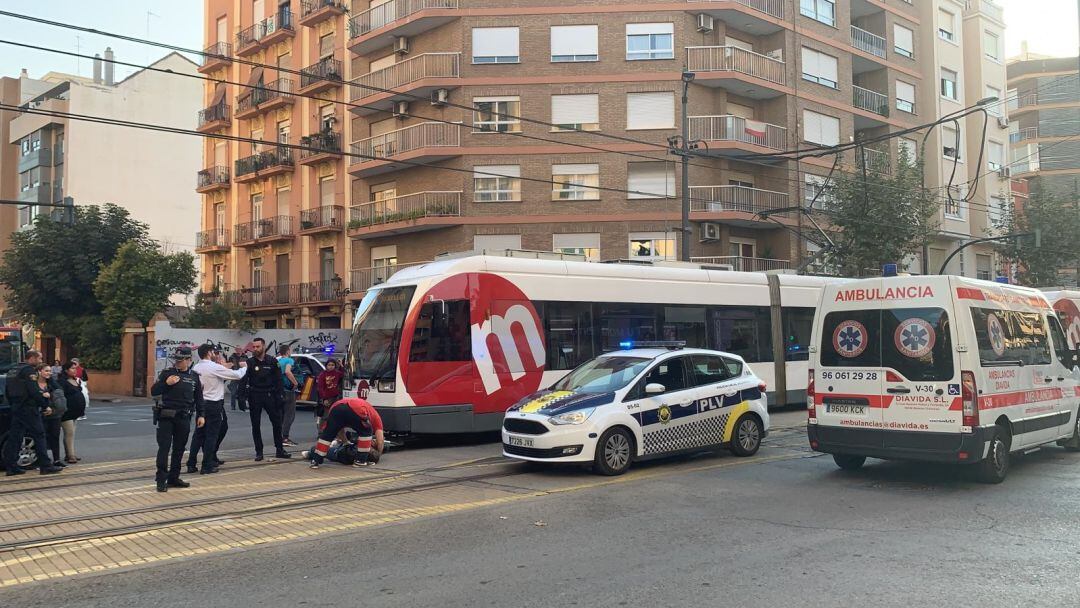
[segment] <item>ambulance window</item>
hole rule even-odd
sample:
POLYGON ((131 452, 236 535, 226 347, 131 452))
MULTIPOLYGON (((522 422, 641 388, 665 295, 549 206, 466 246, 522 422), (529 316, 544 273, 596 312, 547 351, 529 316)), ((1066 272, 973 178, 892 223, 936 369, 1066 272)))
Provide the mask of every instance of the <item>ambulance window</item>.
POLYGON ((467 361, 471 360, 470 312, 468 300, 427 301, 420 309, 411 345, 409 358, 409 362, 430 362, 467 361))
POLYGON ((1034 365, 1045 365, 1051 362, 1050 347, 1045 323, 1041 314, 1002 310, 971 308, 971 314, 982 367, 988 367, 1034 365))
POLYGON ((880 339, 880 311, 875 309, 832 312, 826 315, 822 326, 821 343, 821 364, 826 367, 881 367, 880 339))
POLYGON ((693 386, 702 386, 722 382, 741 374, 741 365, 736 361, 709 355, 691 355, 689 358, 693 375, 693 386), (737 373, 733 373, 732 363, 737 369, 737 373))
POLYGON ((1067 342, 1064 332, 1061 327, 1060 323, 1056 316, 1051 315, 1047 317, 1049 322, 1050 332, 1053 341, 1053 345, 1055 353, 1059 362, 1067 366, 1072 366, 1072 353, 1067 342))
POLYGON ((881 335, 882 367, 892 368, 910 381, 948 381, 954 378, 954 358, 951 340, 951 327, 947 312, 939 308, 915 308, 911 309, 885 309, 881 311, 881 335))

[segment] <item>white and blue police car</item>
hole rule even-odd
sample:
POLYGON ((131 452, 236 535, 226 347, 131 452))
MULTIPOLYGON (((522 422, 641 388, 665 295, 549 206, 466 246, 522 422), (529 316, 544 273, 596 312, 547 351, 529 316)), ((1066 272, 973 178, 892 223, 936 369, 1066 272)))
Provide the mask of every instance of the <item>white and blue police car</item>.
POLYGON ((502 430, 503 456, 526 461, 561 463, 593 463, 594 472, 605 475, 623 474, 633 461, 706 449, 727 448, 740 457, 756 454, 770 426, 764 384, 740 357, 728 353, 701 349, 687 349, 673 343, 623 344, 624 350, 606 353, 579 366, 552 387, 526 397, 507 411, 502 430))

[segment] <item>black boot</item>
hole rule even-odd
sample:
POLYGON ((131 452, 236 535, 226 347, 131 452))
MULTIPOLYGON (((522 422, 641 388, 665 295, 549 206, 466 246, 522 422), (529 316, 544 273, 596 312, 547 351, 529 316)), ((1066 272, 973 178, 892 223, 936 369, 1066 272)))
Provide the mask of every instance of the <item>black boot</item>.
POLYGON ((51 465, 43 466, 39 467, 39 473, 43 475, 50 474, 56 474, 61 472, 63 470, 59 467, 58 467, 51 465))
POLYGON ((157 492, 161 492, 162 493, 167 492, 168 489, 166 481, 162 480, 156 481, 156 488, 157 492))
POLYGON ((15 476, 25 474, 26 470, 22 468, 15 468, 6 472, 6 476, 15 476))
POLYGON ((287 459, 292 458, 292 454, 283 450, 279 450, 275 455, 276 458, 287 459))
POLYGON ((169 487, 186 488, 190 487, 190 483, 185 481, 178 477, 170 479, 166 482, 169 487))

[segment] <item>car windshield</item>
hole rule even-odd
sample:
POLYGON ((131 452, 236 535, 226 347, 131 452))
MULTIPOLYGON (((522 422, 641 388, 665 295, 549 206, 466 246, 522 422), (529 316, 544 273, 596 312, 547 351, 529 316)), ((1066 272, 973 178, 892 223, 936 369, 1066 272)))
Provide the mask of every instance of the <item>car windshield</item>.
POLYGON ((616 391, 628 385, 647 367, 651 360, 647 358, 623 356, 608 356, 594 359, 580 366, 554 385, 552 390, 592 393, 604 393, 616 391))

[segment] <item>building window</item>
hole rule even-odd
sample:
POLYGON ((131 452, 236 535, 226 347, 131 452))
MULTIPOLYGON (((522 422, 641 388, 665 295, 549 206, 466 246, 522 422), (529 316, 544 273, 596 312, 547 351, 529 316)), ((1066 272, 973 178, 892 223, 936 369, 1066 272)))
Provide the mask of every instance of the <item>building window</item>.
POLYGON ((473 183, 474 189, 474 202, 496 202, 517 201, 521 200, 520 165, 503 165, 501 166, 475 166, 473 183))
POLYGON ((940 85, 940 94, 944 97, 954 100, 958 100, 958 87, 957 82, 958 76, 956 72, 945 68, 941 68, 940 85))
POLYGON ((840 122, 838 118, 821 114, 808 110, 804 110, 803 119, 803 141, 829 146, 839 145, 839 136, 840 122))
POLYGON ((388 245, 375 247, 370 250, 372 273, 372 285, 378 285, 386 282, 394 272, 394 267, 398 264, 397 250, 396 245, 388 245))
POLYGON ((488 132, 521 132, 520 111, 520 97, 514 96, 512 97, 499 97, 477 98, 473 99, 475 110, 474 128, 479 131, 488 132))
POLYGON ((328 105, 321 106, 319 111, 320 119, 320 128, 322 132, 331 132, 336 121, 335 104, 326 104, 328 105))
POLYGON ((565 165, 552 165, 552 200, 557 201, 586 200, 599 200, 599 164, 565 164, 565 165))
MULTIPOLYGON (((1002 116, 1003 99, 1001 93, 1001 89, 991 86, 986 86, 984 97, 991 98, 997 98, 999 101, 989 103, 984 107, 990 115, 997 117, 1002 116)), ((1017 95, 1014 90, 1012 93, 1008 95, 1011 103, 1015 103, 1014 99, 1017 95)))
POLYGON ((502 27, 498 28, 472 28, 472 56, 474 64, 518 63, 520 59, 519 52, 519 27, 502 27))
POLYGON ((836 58, 806 47, 802 47, 802 79, 835 89, 838 88, 838 62, 836 58))
POLYGON ((905 158, 909 164, 914 165, 917 160, 917 145, 916 141, 908 138, 898 138, 898 152, 900 155, 901 159, 905 158))
POLYGON ((674 59, 674 23, 631 23, 626 25, 626 60, 649 60, 674 59))
POLYGON ((814 209, 827 209, 833 201, 833 197, 832 188, 828 185, 828 181, 826 177, 812 174, 806 174, 805 178, 804 199, 807 206, 814 209))
POLYGON ((943 9, 939 9, 938 18, 938 34, 941 39, 951 42, 955 42, 955 16, 953 13, 943 9))
POLYGON ((628 237, 630 259, 676 259, 676 240, 673 233, 630 233, 628 237))
POLYGON ((982 280, 992 280, 992 261, 991 256, 982 254, 976 254, 976 278, 982 280))
POLYGON ((914 58, 913 30, 894 23, 894 52, 902 56, 910 58, 914 58))
POLYGON ((550 54, 552 62, 589 62, 598 60, 598 25, 573 25, 571 26, 551 26, 550 31, 550 54))
POLYGON ((675 128, 675 92, 644 92, 644 93, 627 93, 627 130, 650 129, 668 129, 675 128))
POLYGON ((394 182, 389 183, 379 184, 370 186, 369 191, 370 202, 381 202, 397 198, 396 183, 394 182))
POLYGON ((993 196, 990 200, 990 207, 988 213, 991 226, 997 227, 1001 226, 1007 216, 1009 202, 1003 196, 993 196))
POLYGON ((335 42, 333 33, 323 35, 319 39, 319 55, 320 59, 324 59, 332 57, 334 53, 335 42))
POLYGON ((1002 168, 1004 164, 1005 153, 1003 144, 995 141, 989 141, 988 148, 988 169, 992 171, 996 171, 1002 168))
POLYGON ((962 219, 960 203, 961 202, 961 198, 955 190, 955 187, 949 189, 952 194, 951 198, 947 196, 944 202, 944 212, 946 216, 955 219, 962 219))
POLYGON ((521 250, 521 235, 474 235, 474 251, 492 251, 494 252, 506 250, 521 250))
POLYGON ((333 205, 335 201, 335 196, 336 182, 334 176, 325 176, 320 178, 318 183, 319 193, 319 204, 324 207, 333 205))
POLYGON ((800 0, 800 10, 801 14, 831 26, 835 26, 835 5, 833 0, 800 0))
POLYGON ((1000 37, 995 33, 988 31, 984 31, 984 52, 986 57, 996 61, 1000 61, 1000 37))
POLYGON ((574 131, 578 130, 593 131, 599 129, 599 107, 597 94, 581 94, 577 95, 551 95, 551 122, 556 126, 551 129, 554 131, 574 131))
POLYGON ((584 233, 580 234, 553 234, 553 252, 575 255, 584 255, 587 261, 598 261, 600 258, 600 235, 596 233, 584 233))
POLYGON ((959 138, 959 133, 955 128, 948 126, 942 126, 942 136, 943 156, 948 159, 953 160, 961 160, 961 141, 959 138))
POLYGON ((26 156, 30 154, 31 150, 31 145, 29 135, 20 140, 20 148, 22 156, 26 156))
POLYGON ((915 113, 915 101, 916 97, 914 85, 902 81, 896 80, 896 109, 913 114, 915 113))
POLYGON ((671 198, 675 196, 675 179, 674 164, 667 161, 660 161, 656 162, 634 162, 628 163, 628 199, 638 199, 671 198))

